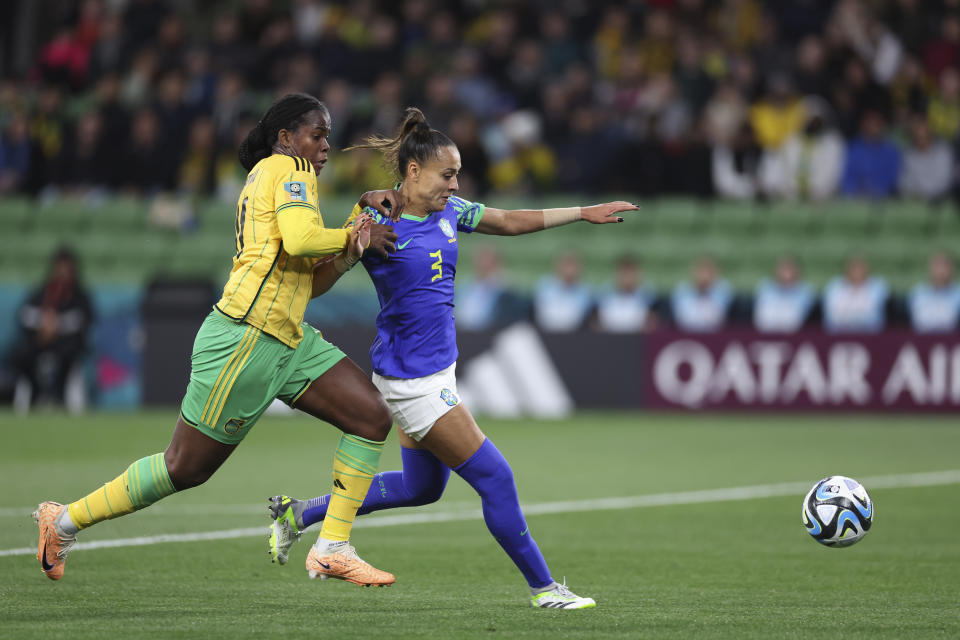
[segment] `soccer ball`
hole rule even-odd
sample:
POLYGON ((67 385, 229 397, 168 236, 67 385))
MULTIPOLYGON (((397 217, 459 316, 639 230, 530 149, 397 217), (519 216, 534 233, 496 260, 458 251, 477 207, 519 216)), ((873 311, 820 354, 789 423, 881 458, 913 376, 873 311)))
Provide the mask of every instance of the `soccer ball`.
POLYGON ((804 498, 802 513, 803 523, 809 534, 818 542, 829 547, 846 547, 854 544, 863 538, 871 527, 873 516, 873 504, 864 487, 856 481, 848 477, 837 475, 828 477, 816 483, 804 498))

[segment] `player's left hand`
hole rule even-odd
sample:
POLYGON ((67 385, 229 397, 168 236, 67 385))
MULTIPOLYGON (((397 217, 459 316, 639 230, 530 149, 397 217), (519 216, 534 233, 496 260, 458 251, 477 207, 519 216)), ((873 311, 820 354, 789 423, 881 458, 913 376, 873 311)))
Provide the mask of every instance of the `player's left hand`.
POLYGON ((589 206, 581 208, 581 219, 594 224, 617 223, 623 222, 624 218, 618 214, 629 211, 635 211, 639 209, 637 205, 623 201, 616 201, 607 203, 589 206))
POLYGON ((393 221, 399 220, 402 213, 404 204, 403 199, 399 192, 395 189, 390 189, 386 190, 379 190, 369 191, 362 194, 359 201, 361 208, 368 207, 377 211, 380 215, 393 221))
POLYGON ((361 258, 364 251, 370 244, 370 231, 373 224, 373 218, 368 214, 360 214, 354 221, 350 230, 350 239, 347 245, 347 260, 351 265, 357 262, 361 258))

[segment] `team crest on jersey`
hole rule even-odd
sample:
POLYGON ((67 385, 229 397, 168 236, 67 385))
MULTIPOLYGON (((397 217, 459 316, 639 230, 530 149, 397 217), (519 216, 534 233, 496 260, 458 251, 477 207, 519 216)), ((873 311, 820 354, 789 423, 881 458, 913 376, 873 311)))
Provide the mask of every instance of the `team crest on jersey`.
POLYGON ((458 397, 449 389, 445 388, 441 390, 440 395, 441 399, 449 406, 456 406, 459 402, 458 397))
POLYGON ((288 192, 290 201, 306 202, 306 186, 304 182, 293 181, 284 183, 284 189, 288 192))
POLYGON ((440 229, 447 237, 452 238, 455 236, 455 233, 452 226, 448 220, 442 217, 439 222, 440 229))

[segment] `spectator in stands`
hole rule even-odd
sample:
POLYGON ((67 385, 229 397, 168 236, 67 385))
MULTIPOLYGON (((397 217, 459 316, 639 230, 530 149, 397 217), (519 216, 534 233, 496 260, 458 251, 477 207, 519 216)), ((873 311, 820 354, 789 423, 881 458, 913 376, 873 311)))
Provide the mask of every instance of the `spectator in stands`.
POLYGON ((54 182, 63 193, 82 196, 95 195, 103 190, 108 183, 109 151, 104 145, 102 136, 103 122, 99 112, 91 111, 80 116, 70 136, 68 136, 64 151, 60 156, 54 182))
POLYGON ((456 293, 456 321, 460 327, 470 330, 483 330, 521 319, 523 314, 519 297, 505 286, 502 279, 502 261, 499 253, 493 246, 481 246, 477 251, 474 258, 474 279, 459 287, 456 293))
POLYGON ((899 179, 899 191, 902 196, 929 201, 939 200, 948 194, 953 184, 953 159, 951 149, 945 141, 933 139, 927 120, 921 116, 914 116, 910 122, 910 144, 904 152, 903 163, 899 179))
POLYGON ((181 193, 196 196, 208 194, 212 192, 215 180, 214 176, 216 151, 214 130, 212 120, 208 117, 200 117, 193 121, 190 130, 187 149, 178 169, 178 189, 181 193))
POLYGON ((0 194, 25 191, 29 186, 33 158, 35 154, 34 144, 30 138, 26 114, 19 113, 12 116, 8 125, 0 135, 0 194))
POLYGON ((581 47, 577 39, 571 35, 570 18, 561 11, 555 8, 551 8, 541 13, 540 21, 541 41, 544 51, 545 66, 546 74, 551 78, 561 76, 571 64, 582 59, 581 47))
POLYGON ((818 34, 807 34, 796 47, 796 62, 795 81, 800 94, 807 97, 816 96, 822 99, 828 99, 830 92, 830 74, 827 65, 827 49, 823 39, 818 34))
POLYGON ((960 57, 960 17, 950 14, 939 22, 940 34, 938 38, 930 38, 923 50, 923 60, 927 74, 933 78, 938 78, 945 69, 955 64, 960 57))
POLYGON ((933 134, 946 140, 954 140, 960 130, 960 71, 954 66, 950 66, 943 69, 939 76, 937 93, 930 100, 927 115, 931 130, 933 134))
POLYGON ((453 118, 450 127, 450 137, 456 144, 460 152, 462 167, 461 172, 458 177, 460 191, 470 197, 484 196, 489 188, 488 172, 489 164, 489 158, 480 138, 479 124, 477 120, 471 113, 463 112, 453 118))
POLYGON ((20 378, 17 403, 23 409, 38 399, 58 403, 63 401, 66 382, 71 369, 80 359, 85 348, 92 317, 92 310, 88 294, 79 279, 77 259, 70 249, 62 248, 53 255, 50 271, 44 283, 30 295, 17 315, 22 333, 13 354, 13 365, 20 378))
POLYGON ((152 95, 154 82, 158 65, 158 56, 155 47, 146 44, 136 52, 123 80, 120 89, 120 97, 125 104, 137 107, 147 104, 152 95))
POLYGON ((639 261, 631 256, 624 256, 617 260, 614 285, 600 295, 597 306, 597 325, 601 330, 619 333, 636 332, 655 327, 656 322, 651 310, 656 294, 642 282, 642 273, 639 261))
POLYGON ((713 185, 716 192, 721 197, 740 200, 750 200, 762 198, 764 194, 761 182, 763 153, 755 138, 752 127, 749 123, 743 122, 729 146, 721 144, 714 147, 712 155, 712 167, 713 185))
POLYGON ((800 330, 807 322, 816 301, 814 289, 809 283, 800 280, 800 266, 794 256, 783 256, 777 261, 774 278, 764 280, 757 286, 754 297, 753 318, 755 328, 759 331, 767 333, 791 333, 800 330))
POLYGON ((41 89, 39 99, 35 109, 30 118, 30 136, 34 143, 36 152, 32 161, 36 175, 31 178, 29 189, 34 192, 46 183, 49 175, 54 172, 64 150, 64 143, 68 127, 63 102, 63 95, 58 86, 46 86, 41 89))
POLYGON ((750 109, 749 118, 759 145, 766 149, 778 149, 787 139, 801 130, 806 119, 804 103, 796 94, 790 80, 786 75, 778 73, 768 80, 769 88, 768 94, 750 109))
POLYGON ((887 136, 887 125, 885 117, 878 110, 868 110, 861 119, 861 135, 847 146, 845 166, 841 184, 841 192, 847 196, 878 198, 892 195, 896 188, 901 162, 900 152, 894 143, 887 136))
POLYGON ((803 131, 790 137, 779 150, 768 152, 763 163, 763 182, 767 191, 773 196, 792 199, 821 201, 835 195, 844 165, 844 143, 842 137, 826 124, 826 106, 820 101, 810 100, 807 107, 807 118, 803 131))
POLYGON ((151 109, 141 109, 135 116, 131 124, 130 138, 124 156, 124 162, 120 186, 141 195, 150 195, 160 189, 172 186, 172 178, 176 165, 176 158, 170 155, 171 151, 170 147, 164 144, 156 115, 151 109))
POLYGON ((720 278, 717 263, 711 257, 702 257, 693 264, 692 281, 679 283, 674 289, 671 298, 671 310, 675 325, 684 331, 697 332, 709 332, 719 330, 724 326, 734 298, 732 288, 726 280, 720 278))
MULTIPOLYGON (((123 148, 129 135, 130 113, 119 97, 121 86, 119 76, 114 73, 108 73, 99 79, 94 91, 94 101, 101 117, 103 143, 107 149, 115 150, 123 148)), ((108 173, 112 182, 118 168, 114 165, 108 173)), ((120 154, 112 153, 111 157, 115 162, 120 154)))
POLYGON ((724 83, 718 87, 706 105, 704 111, 704 121, 708 138, 714 146, 729 146, 741 130, 742 125, 746 118, 747 108, 743 96, 732 83, 724 83))
POLYGON ((846 265, 844 276, 833 279, 825 288, 823 296, 823 316, 824 328, 831 333, 848 333, 852 332, 869 333, 877 333, 886 326, 886 307, 889 297, 889 288, 882 278, 870 275, 869 264, 863 256, 855 255, 849 259, 846 265))
POLYGON ((602 190, 609 176, 610 170, 607 159, 613 156, 616 147, 614 138, 603 126, 601 113, 595 108, 582 106, 575 109, 571 116, 569 137, 559 147, 557 154, 558 179, 560 183, 577 183, 584 192, 595 193, 602 190))
POLYGON ((535 320, 540 327, 546 331, 559 332, 575 331, 583 326, 593 306, 593 296, 591 290, 581 279, 582 265, 579 257, 573 253, 565 253, 557 259, 554 275, 544 277, 535 287, 533 299, 535 320))
POLYGON ((505 117, 499 124, 506 147, 506 155, 494 162, 489 173, 492 186, 502 190, 529 193, 541 192, 553 186, 558 171, 555 153, 541 142, 542 123, 539 115, 531 111, 516 111, 505 117))
MULTIPOLYGON (((522 3, 445 3, 440 11, 431 2, 411 0, 390 11, 383 2, 333 3, 304 0, 283 3, 244 0, 232 11, 218 3, 90 0, 68 11, 32 12, 28 31, 46 39, 35 42, 29 82, 20 87, 36 148, 24 190, 29 192, 53 181, 62 146, 66 112, 84 113, 91 88, 97 92, 105 145, 120 165, 129 130, 130 112, 150 105, 160 116, 160 140, 182 153, 193 116, 213 117, 218 147, 230 145, 237 123, 270 94, 322 84, 337 123, 338 148, 355 139, 359 130, 388 131, 394 126, 404 105, 425 98, 433 120, 441 128, 467 109, 476 117, 478 137, 490 158, 493 188, 523 192, 548 189, 581 190, 584 184, 649 193, 703 194, 702 180, 686 180, 692 162, 702 169, 701 136, 704 131, 714 148, 731 148, 744 117, 751 121, 760 149, 777 150, 787 141, 805 140, 802 95, 829 99, 833 123, 849 139, 857 135, 866 112, 877 111, 898 130, 912 113, 926 113, 933 137, 954 143, 960 135, 960 23, 956 1, 933 3, 904 0, 871 3, 860 0, 772 2, 729 0, 640 3, 582 3, 575 11, 563 3, 537 13, 522 3), (557 153, 570 157, 571 128, 582 141, 615 130, 617 147, 606 162, 619 168, 601 179, 592 164, 557 162, 557 153), (68 109, 49 109, 50 96, 61 91, 68 109), (542 135, 528 136, 530 113, 539 118, 542 135), (340 94, 326 90, 340 82, 340 94)), ((893 195, 897 174, 891 146, 866 138, 853 142, 842 193, 875 197, 893 195)), ((766 189, 725 178, 745 177, 740 168, 715 179, 723 197, 753 198, 766 189)), ((24 55, 0 55, 0 78, 23 77, 24 55)), ((0 108, 0 130, 17 110, 0 108)), ((769 195, 800 193, 790 187, 769 195)))
POLYGON ((929 271, 928 282, 916 285, 909 295, 908 304, 911 323, 917 333, 946 333, 956 331, 960 325, 960 285, 955 280, 953 258, 945 252, 937 252, 932 255, 929 262, 929 271))

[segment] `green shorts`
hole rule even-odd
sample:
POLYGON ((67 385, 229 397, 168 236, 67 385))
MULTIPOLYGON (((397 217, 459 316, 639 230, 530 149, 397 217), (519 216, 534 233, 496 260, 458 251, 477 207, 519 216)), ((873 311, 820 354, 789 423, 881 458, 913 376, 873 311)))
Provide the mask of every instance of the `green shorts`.
POLYGON ((196 337, 191 358, 191 376, 180 410, 183 420, 214 439, 227 444, 237 444, 243 439, 270 404, 277 398, 291 406, 313 382, 346 356, 340 349, 323 339, 319 331, 304 323, 302 327, 304 336, 295 350, 271 336, 245 323, 236 322, 213 310, 204 321, 196 337))

